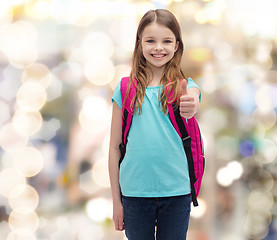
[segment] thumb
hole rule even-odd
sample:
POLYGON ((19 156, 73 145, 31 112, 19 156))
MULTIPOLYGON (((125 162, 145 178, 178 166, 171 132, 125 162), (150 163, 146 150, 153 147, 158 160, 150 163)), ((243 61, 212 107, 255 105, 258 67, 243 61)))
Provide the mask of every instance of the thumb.
POLYGON ((187 94, 187 80, 185 79, 183 79, 181 83, 181 94, 182 96, 187 94))

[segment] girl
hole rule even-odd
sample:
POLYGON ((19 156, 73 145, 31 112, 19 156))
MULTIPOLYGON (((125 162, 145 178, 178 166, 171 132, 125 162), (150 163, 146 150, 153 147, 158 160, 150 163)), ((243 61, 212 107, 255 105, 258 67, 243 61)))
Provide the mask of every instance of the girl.
POLYGON ((188 227, 190 211, 190 187, 188 167, 182 141, 172 125, 168 115, 167 103, 169 101, 165 85, 174 91, 173 97, 180 106, 180 114, 186 118, 190 118, 197 112, 199 105, 200 91, 192 79, 186 80, 180 66, 183 50, 180 27, 174 15, 167 10, 160 9, 148 11, 142 18, 138 27, 135 47, 133 55, 133 63, 129 81, 137 80, 133 119, 128 138, 128 142, 124 158, 119 168, 120 151, 118 146, 121 142, 122 126, 122 105, 126 99, 121 98, 119 82, 112 97, 113 103, 109 157, 109 170, 113 201, 113 218, 116 230, 121 231, 125 229, 125 234, 129 240, 151 240, 155 239, 162 240, 185 240, 188 227))

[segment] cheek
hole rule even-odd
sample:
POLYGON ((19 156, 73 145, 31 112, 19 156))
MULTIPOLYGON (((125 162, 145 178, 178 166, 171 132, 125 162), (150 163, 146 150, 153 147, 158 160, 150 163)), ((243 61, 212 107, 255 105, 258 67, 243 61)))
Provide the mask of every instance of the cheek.
POLYGON ((142 47, 142 52, 144 56, 144 57, 149 54, 150 49, 148 48, 150 47, 144 47, 146 46, 142 47))

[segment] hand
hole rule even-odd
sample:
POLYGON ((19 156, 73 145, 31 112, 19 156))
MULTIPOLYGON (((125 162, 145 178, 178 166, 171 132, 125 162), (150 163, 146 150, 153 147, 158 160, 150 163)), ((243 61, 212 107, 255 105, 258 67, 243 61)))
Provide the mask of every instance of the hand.
POLYGON ((123 231, 125 228, 123 222, 123 208, 122 203, 114 203, 113 206, 113 219, 115 227, 115 230, 119 231, 123 231))
POLYGON ((193 96, 189 96, 187 92, 187 80, 185 79, 183 79, 181 83, 181 89, 182 87, 180 101, 180 106, 179 111, 180 109, 180 115, 185 118, 189 119, 193 117, 196 111, 196 106, 195 100, 193 96))

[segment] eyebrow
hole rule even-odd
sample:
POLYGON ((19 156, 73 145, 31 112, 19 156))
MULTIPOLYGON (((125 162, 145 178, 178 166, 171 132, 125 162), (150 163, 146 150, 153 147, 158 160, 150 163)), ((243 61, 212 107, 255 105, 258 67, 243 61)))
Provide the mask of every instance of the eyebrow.
MULTIPOLYGON (((145 36, 145 38, 154 39, 155 39, 155 37, 149 36, 145 36)), ((174 40, 174 38, 172 37, 167 37, 163 39, 167 39, 174 40)))

